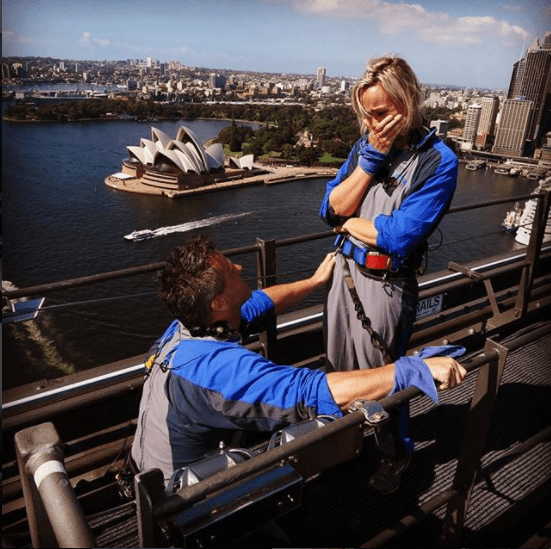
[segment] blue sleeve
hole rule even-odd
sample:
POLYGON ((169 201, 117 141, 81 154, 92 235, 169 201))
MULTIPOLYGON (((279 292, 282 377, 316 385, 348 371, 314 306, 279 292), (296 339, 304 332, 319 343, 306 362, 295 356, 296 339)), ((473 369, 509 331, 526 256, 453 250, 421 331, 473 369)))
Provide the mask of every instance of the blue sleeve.
POLYGON ((457 158, 453 152, 439 147, 441 154, 441 160, 435 174, 426 181, 422 187, 405 198, 400 207, 389 215, 379 215, 373 220, 378 233, 376 245, 388 253, 403 258, 408 256, 422 241, 428 237, 445 212, 450 203, 456 188, 458 168, 457 158))
POLYGON ((255 290, 252 294, 250 298, 241 306, 241 317, 245 322, 250 323, 274 309, 274 304, 271 298, 262 290, 255 290))
POLYGON ((395 371, 394 386, 389 396, 395 393, 411 386, 415 386, 436 403, 438 403, 438 395, 432 374, 423 359, 435 356, 450 356, 454 358, 463 355, 466 350, 464 347, 456 345, 443 345, 423 348, 417 355, 400 358, 395 364, 395 371))
POLYGON ((277 329, 276 323, 275 306, 271 298, 263 290, 256 290, 252 295, 241 307, 241 318, 239 330, 243 340, 254 334, 258 334, 264 331, 266 331, 275 336, 277 329))
POLYGON ((337 226, 343 223, 348 217, 339 216, 335 214, 329 202, 329 198, 332 191, 354 171, 358 164, 359 150, 362 140, 360 138, 353 147, 346 161, 341 167, 335 178, 329 181, 326 186, 326 192, 321 204, 319 215, 326 223, 333 227, 337 226))
POLYGON ((335 415, 342 416, 342 412, 335 402, 328 387, 326 374, 319 370, 276 365, 263 357, 236 344, 215 342, 199 342, 191 340, 180 347, 182 353, 191 358, 188 362, 173 370, 175 374, 200 387, 208 392, 211 406, 242 428, 266 430, 272 430, 284 424, 294 423, 320 415, 335 415))

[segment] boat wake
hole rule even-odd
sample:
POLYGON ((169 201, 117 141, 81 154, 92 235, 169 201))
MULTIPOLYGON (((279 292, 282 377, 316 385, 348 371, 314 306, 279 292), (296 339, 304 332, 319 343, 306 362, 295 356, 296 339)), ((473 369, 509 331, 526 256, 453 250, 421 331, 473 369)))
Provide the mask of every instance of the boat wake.
POLYGON ((159 228, 154 230, 148 229, 138 230, 124 236, 124 239, 136 241, 154 238, 177 232, 186 232, 203 227, 210 226, 233 220, 239 218, 250 215, 251 211, 239 214, 227 214, 184 223, 177 225, 159 228))

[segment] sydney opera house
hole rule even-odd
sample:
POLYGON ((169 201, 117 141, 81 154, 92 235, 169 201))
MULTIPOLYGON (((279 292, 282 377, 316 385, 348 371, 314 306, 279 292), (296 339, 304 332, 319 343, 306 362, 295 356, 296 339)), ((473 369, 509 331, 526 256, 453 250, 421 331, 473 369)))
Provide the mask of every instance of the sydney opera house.
MULTIPOLYGON (((123 161, 121 172, 111 175, 108 179, 129 180, 138 180, 141 185, 159 190, 178 191, 206 185, 210 183, 214 174, 223 177, 225 170, 224 164, 225 158, 222 144, 216 143, 206 147, 199 143, 193 132, 188 128, 180 126, 175 139, 171 139, 162 131, 156 128, 151 127, 151 139, 141 138, 139 146, 127 146, 129 157, 123 161)), ((253 156, 249 155, 241 158, 230 158, 233 167, 239 169, 253 169, 253 156)))

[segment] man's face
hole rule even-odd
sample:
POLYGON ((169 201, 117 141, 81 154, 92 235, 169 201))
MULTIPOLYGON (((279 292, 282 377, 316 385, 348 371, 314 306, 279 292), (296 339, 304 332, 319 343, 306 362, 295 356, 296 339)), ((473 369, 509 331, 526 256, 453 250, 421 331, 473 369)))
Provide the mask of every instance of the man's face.
POLYGON ((225 288, 223 292, 213 300, 213 310, 217 307, 225 307, 231 316, 240 315, 241 305, 248 300, 252 292, 248 285, 241 276, 242 266, 234 263, 222 254, 217 253, 213 259, 213 263, 217 269, 220 269, 223 274, 225 283, 225 288), (214 304, 218 301, 223 303, 214 304))

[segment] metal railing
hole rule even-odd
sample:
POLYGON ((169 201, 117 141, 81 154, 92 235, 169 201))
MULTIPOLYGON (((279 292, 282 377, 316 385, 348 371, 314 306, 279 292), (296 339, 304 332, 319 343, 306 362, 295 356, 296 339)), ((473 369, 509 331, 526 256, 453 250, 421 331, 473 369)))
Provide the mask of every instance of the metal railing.
MULTIPOLYGON (((482 354, 464 365, 470 373, 478 368, 478 376, 468 416, 464 439, 452 486, 427 502, 413 515, 406 517, 395 527, 384 530, 362 546, 367 547, 381 546, 438 509, 447 506, 442 538, 443 547, 458 547, 472 491, 483 453, 506 359, 509 352, 551 332, 550 323, 504 345, 488 340, 482 354)), ((61 443, 50 430, 40 431, 41 427, 18 435, 18 459, 33 536, 38 536, 39 524, 49 523, 45 538, 35 538, 36 546, 46 546, 55 539, 60 546, 93 546, 94 541, 68 482, 59 450, 61 443), (61 518, 55 516, 60 500, 68 510, 61 518), (72 521, 79 526, 68 532, 66 520, 72 521), (46 431, 50 434, 46 445, 43 439, 46 431), (41 469, 49 474, 37 473, 41 469)), ((270 468, 279 466, 283 463, 296 464, 307 453, 319 453, 320 445, 342 443, 342 432, 350 439, 351 455, 357 452, 357 437, 349 434, 364 427, 365 417, 360 410, 286 444, 217 474, 206 482, 200 482, 170 495, 162 494, 163 490, 155 488, 158 478, 148 480, 139 488, 147 499, 149 489, 157 490, 152 500, 155 504, 147 510, 153 514, 145 519, 148 524, 141 529, 149 534, 148 542, 154 540, 153 522, 168 515, 174 515, 217 492, 270 468)), ((526 314, 532 290, 535 269, 540 253, 544 229, 550 206, 549 192, 528 196, 538 199, 534 227, 522 266, 500 267, 505 273, 509 268, 522 270, 518 293, 509 309, 503 313, 488 281, 491 277, 453 264, 454 276, 446 285, 457 287, 467 284, 480 283, 485 284, 491 306, 491 326, 499 326, 513 318, 517 319, 526 314)), ((257 257, 257 280, 262 287, 272 284, 276 274, 276 249, 331 236, 332 231, 275 241, 257 241, 255 245, 223 251, 229 256, 253 252, 257 257)), ((164 263, 155 264, 2 293, 7 299, 40 294, 65 288, 95 283, 161 269, 164 263)), ((407 402, 421 393, 413 387, 379 401, 385 410, 390 410, 407 402)), ((517 197, 450 209, 449 214, 522 199, 517 197)), ((539 439, 535 438, 524 445, 523 450, 528 451, 539 439)), ((334 465, 326 461, 316 465, 322 469, 334 465)), ((269 356, 271 341, 265 340, 265 352, 269 356)))

